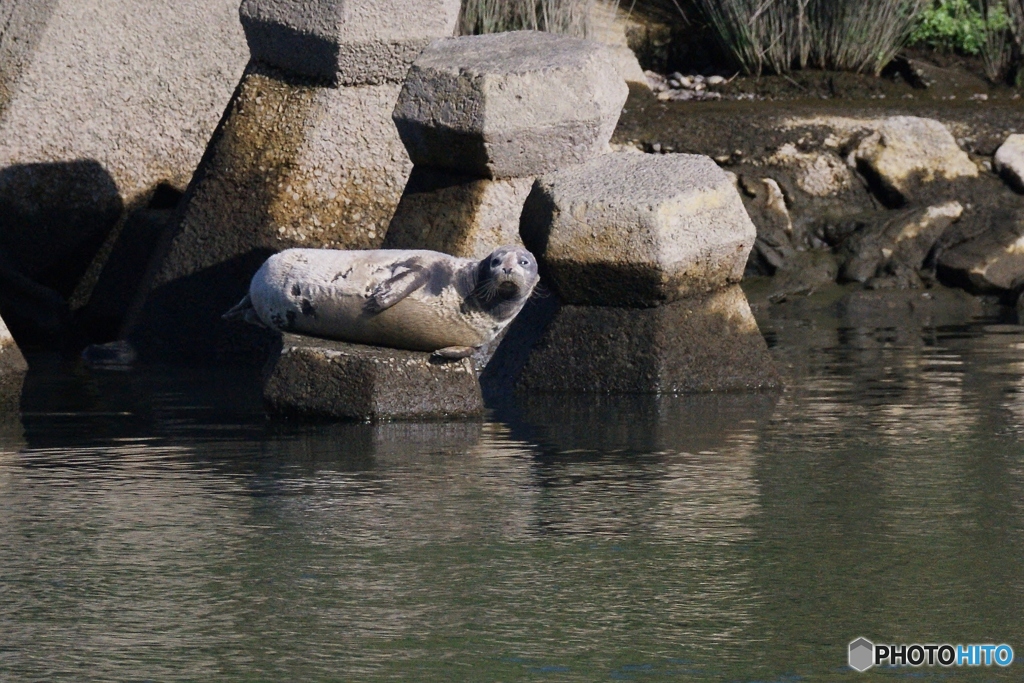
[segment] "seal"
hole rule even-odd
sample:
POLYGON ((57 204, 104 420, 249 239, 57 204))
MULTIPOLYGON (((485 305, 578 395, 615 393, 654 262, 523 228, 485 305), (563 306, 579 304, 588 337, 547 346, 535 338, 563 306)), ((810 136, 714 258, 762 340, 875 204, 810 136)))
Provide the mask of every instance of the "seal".
POLYGON ((358 343, 429 352, 441 358, 465 358, 494 338, 515 318, 530 297, 539 279, 536 257, 520 246, 501 246, 481 261, 425 250, 344 250, 290 249, 270 257, 253 277, 247 296, 223 316, 226 320, 241 319, 278 330, 358 343))

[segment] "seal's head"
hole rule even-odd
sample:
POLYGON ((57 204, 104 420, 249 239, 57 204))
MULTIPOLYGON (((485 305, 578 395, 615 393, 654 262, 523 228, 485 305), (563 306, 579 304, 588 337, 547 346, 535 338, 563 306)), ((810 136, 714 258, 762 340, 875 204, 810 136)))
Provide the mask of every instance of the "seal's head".
POLYGON ((503 246, 498 248, 480 262, 477 287, 480 297, 485 304, 514 303, 525 302, 530 296, 539 279, 537 262, 534 256, 525 248, 514 246, 503 246))

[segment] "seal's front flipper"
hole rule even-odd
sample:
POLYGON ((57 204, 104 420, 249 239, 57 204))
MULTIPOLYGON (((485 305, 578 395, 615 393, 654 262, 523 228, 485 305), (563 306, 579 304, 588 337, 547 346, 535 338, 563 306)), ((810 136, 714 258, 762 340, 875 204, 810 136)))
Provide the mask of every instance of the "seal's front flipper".
POLYGON ((393 306, 427 283, 429 276, 428 272, 420 267, 404 271, 391 277, 378 285, 373 291, 363 306, 364 311, 368 313, 378 313, 393 306))
POLYGON ((222 319, 230 321, 239 320, 262 327, 266 327, 256 312, 248 293, 241 301, 224 314, 222 315, 222 319))
POLYGON ((434 358, 451 360, 467 358, 475 354, 476 348, 467 346, 451 346, 436 350, 431 354, 434 358))

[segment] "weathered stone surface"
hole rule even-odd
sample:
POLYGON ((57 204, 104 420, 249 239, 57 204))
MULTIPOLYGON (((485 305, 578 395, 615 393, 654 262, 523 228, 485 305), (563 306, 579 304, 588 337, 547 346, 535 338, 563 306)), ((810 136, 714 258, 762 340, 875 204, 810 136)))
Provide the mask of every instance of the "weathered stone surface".
POLYGON ((962 215, 964 209, 959 202, 951 201, 942 204, 925 208, 898 212, 884 221, 868 225, 850 236, 842 244, 838 253, 842 261, 840 276, 845 281, 868 282, 874 278, 897 278, 895 285, 920 283, 916 277, 932 247, 947 228, 962 215))
POLYGON ((56 0, 38 0, 34 2, 4 2, 0 7, 0 112, 1 114, 10 96, 10 89, 20 75, 46 26, 51 12, 56 4, 56 0))
POLYGON ((535 176, 570 164, 581 163, 605 151, 629 90, 613 66, 608 47, 598 43, 543 32, 521 31, 455 38, 434 43, 420 55, 411 68, 394 111, 394 121, 414 163, 489 178, 535 176))
POLYGON ((604 155, 585 164, 539 177, 523 210, 521 233, 525 245, 538 257, 551 284, 567 304, 649 306, 739 282, 757 233, 731 180, 710 158, 693 155, 639 155, 625 153, 604 155))
POLYGON ((534 178, 514 178, 498 180, 483 179, 425 167, 414 167, 384 241, 383 248, 406 249, 429 249, 463 257, 484 258, 498 245, 520 244, 519 223, 523 206, 533 184, 534 178))
POLYGON ((144 288, 145 305, 131 313, 127 324, 142 359, 160 357, 200 362, 229 357, 250 357, 259 362, 269 350, 267 335, 222 321, 219 317, 246 293, 251 276, 272 253, 293 247, 356 249, 379 248, 411 167, 389 116, 400 86, 391 84, 345 88, 326 88, 295 84, 257 65, 248 70, 185 197, 176 233, 144 288))
POLYGON ((520 386, 528 391, 638 393, 677 393, 746 390, 779 386, 780 380, 742 290, 737 285, 652 308, 638 309, 591 306, 564 306, 559 311, 530 356, 520 378, 520 386))
POLYGON ((913 195, 917 185, 942 179, 949 180, 966 177, 977 177, 979 172, 977 167, 957 144, 949 130, 941 123, 934 120, 908 116, 898 116, 885 119, 873 126, 872 132, 862 139, 851 154, 855 163, 878 183, 882 192, 893 202, 905 202, 913 195))
POLYGON ((0 318, 0 412, 18 409, 23 381, 28 368, 27 364, 20 350, 5 324, 2 318, 0 318))
POLYGON ((1016 191, 1024 193, 1024 134, 1011 134, 995 153, 993 167, 1016 191))
POLYGON ((124 209, 140 203, 161 182, 185 188, 249 58, 237 13, 237 0, 158 0, 144 5, 128 0, 18 0, 0 3, 0 68, 8 90, 0 121, 0 235, 7 255, 24 274, 67 296, 124 209))
POLYGON ((300 75, 344 85, 359 85, 402 82, 409 64, 432 40, 453 35, 460 7, 460 0, 319 0, 315 2, 296 2, 292 0, 243 0, 239 12, 252 57, 269 65, 300 75))
POLYGON ((814 197, 830 197, 841 193, 851 188, 853 179, 850 170, 838 156, 827 152, 816 152, 808 153, 802 152, 792 143, 786 143, 765 160, 768 165, 788 168, 793 171, 796 184, 801 190, 814 197))
POLYGON ((473 417, 482 415, 484 409, 479 385, 471 360, 436 362, 426 353, 367 346, 286 334, 282 338, 282 349, 267 370, 263 396, 271 412, 341 419, 364 420, 415 419, 473 417))
POLYGON ((1013 289, 1024 282, 1024 211, 1017 210, 1016 215, 971 238, 944 251, 939 257, 938 266, 939 275, 947 281, 980 293, 998 292, 1013 289))

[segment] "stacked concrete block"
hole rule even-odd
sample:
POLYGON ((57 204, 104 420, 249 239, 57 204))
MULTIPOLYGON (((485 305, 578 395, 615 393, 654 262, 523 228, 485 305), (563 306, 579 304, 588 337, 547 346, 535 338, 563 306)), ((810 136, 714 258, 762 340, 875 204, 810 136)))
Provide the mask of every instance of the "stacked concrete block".
POLYGON ((6 326, 2 318, 0 318, 0 412, 16 411, 19 406, 22 386, 27 369, 27 365, 21 352, 6 326))
POLYGON ((79 285, 101 246, 112 234, 124 212, 145 203, 160 182, 184 190, 248 60, 244 37, 237 16, 237 0, 160 0, 141 4, 131 0, 5 0, 0 3, 0 250, 21 274, 67 298, 79 285))
POLYGON ((187 192, 174 232, 152 270, 126 326, 142 357, 170 359, 265 358, 273 338, 223 322, 219 316, 245 294, 249 280, 266 256, 289 247, 379 248, 412 166, 390 118, 409 64, 428 41, 452 34, 459 9, 459 0, 322 0, 313 4, 277 0, 245 0, 240 11, 252 58, 187 192))
POLYGON ((471 360, 437 361, 428 353, 372 347, 285 334, 280 351, 270 364, 264 386, 264 398, 271 412, 298 416, 371 421, 398 419, 464 418, 482 416, 484 408, 479 385, 471 360))
POLYGON ((517 222, 536 175, 584 162, 606 151, 629 89, 614 67, 611 50, 602 44, 549 33, 523 31, 500 34, 461 37, 433 43, 413 64, 394 110, 394 121, 415 168, 388 231, 385 246, 395 248, 428 248, 466 257, 484 257, 498 244, 520 243, 517 222))
POLYGON ((710 158, 692 155, 640 155, 623 153, 601 156, 585 164, 540 177, 522 213, 521 233, 526 246, 538 256, 545 277, 564 303, 527 361, 519 382, 524 388, 543 391, 648 393, 739 390, 772 386, 779 381, 742 291, 738 287, 756 232, 730 179, 710 158))

